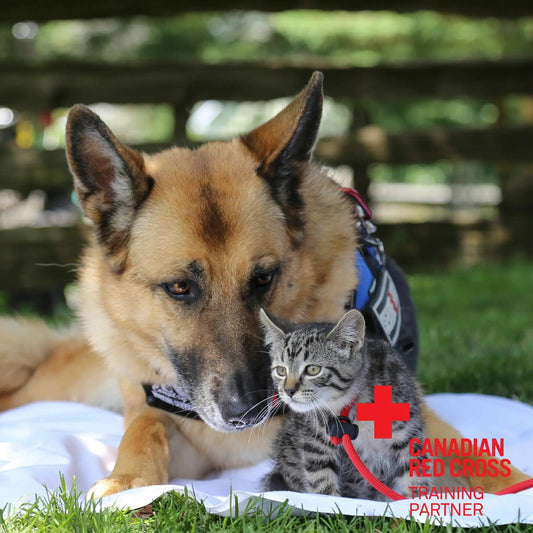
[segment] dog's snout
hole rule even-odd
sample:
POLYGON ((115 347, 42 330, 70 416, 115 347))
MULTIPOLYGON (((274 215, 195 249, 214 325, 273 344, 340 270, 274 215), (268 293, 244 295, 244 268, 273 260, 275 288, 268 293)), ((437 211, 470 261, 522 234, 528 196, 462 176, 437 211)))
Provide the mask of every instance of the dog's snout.
POLYGON ((225 418, 230 426, 237 430, 241 430, 252 427, 260 423, 262 420, 260 415, 261 411, 260 407, 256 404, 249 406, 242 404, 240 407, 240 413, 237 414, 228 418, 225 418))
POLYGON ((232 418, 228 420, 228 423, 237 430, 244 429, 247 427, 247 424, 243 419, 239 418, 232 418))
POLYGON ((224 392, 219 404, 222 416, 227 423, 235 429, 239 430, 256 425, 260 422, 260 416, 262 403, 266 398, 266 391, 262 394, 257 388, 257 384, 250 374, 237 373, 224 392))

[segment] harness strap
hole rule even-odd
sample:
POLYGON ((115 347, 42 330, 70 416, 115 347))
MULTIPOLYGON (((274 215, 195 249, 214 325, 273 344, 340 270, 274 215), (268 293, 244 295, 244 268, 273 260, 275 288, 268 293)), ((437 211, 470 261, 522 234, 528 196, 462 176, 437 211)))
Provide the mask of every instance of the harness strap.
POLYGON ((357 190, 349 188, 340 189, 355 201, 357 216, 357 224, 360 243, 355 256, 355 264, 359 278, 357 287, 353 292, 350 307, 361 311, 367 323, 374 333, 402 352, 401 346, 398 345, 402 328, 402 311, 398 289, 389 271, 386 256, 382 242, 372 235, 376 230, 375 225, 371 222, 372 212, 357 190))
POLYGON ((363 218, 366 220, 371 220, 373 215, 371 210, 364 200, 359 192, 355 189, 347 187, 340 188, 345 193, 353 197, 361 208, 363 212, 363 218))

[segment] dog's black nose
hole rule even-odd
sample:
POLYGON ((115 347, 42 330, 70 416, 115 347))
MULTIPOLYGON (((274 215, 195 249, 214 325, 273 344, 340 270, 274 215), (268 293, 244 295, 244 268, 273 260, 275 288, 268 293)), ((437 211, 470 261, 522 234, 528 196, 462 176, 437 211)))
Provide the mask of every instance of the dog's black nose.
POLYGON ((246 401, 229 402, 222 410, 222 414, 229 425, 238 430, 240 430, 252 427, 258 424, 262 421, 261 412, 262 411, 261 406, 263 405, 254 394, 254 399, 246 401))
POLYGON ((236 429, 244 429, 248 426, 246 422, 240 418, 232 418, 228 420, 228 423, 236 429))
POLYGON ((225 390, 219 401, 221 414, 226 422, 235 429, 240 430, 255 426, 261 422, 261 413, 263 409, 266 397, 266 390, 263 394, 257 390, 257 385, 256 381, 242 374, 237 374, 234 379, 232 384, 225 390))

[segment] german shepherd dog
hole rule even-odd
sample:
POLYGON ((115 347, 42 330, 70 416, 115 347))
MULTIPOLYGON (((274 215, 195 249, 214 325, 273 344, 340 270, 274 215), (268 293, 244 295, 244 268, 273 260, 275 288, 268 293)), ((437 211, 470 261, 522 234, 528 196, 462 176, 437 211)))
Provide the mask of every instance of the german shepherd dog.
MULTIPOLYGON (((165 483, 172 477, 201 478, 214 469, 244 467, 267 457, 281 418, 262 416, 269 398, 269 365, 259 320, 259 309, 293 322, 336 321, 343 313, 348 296, 358 283, 353 254, 358 244, 352 205, 322 167, 310 160, 320 124, 323 97, 321 73, 314 73, 305 89, 281 113, 251 132, 227 142, 208 143, 195 150, 172 148, 154 155, 141 154, 121 144, 100 118, 85 106, 75 106, 68 115, 66 152, 81 207, 93 226, 93 237, 85 252, 80 271, 82 333, 52 331, 40 323, 5 318, 0 324, 0 409, 5 409, 42 399, 71 399, 123 411, 126 429, 112 474, 92 487, 95 497, 135 487, 165 483), (147 405, 142 384, 178 385, 200 419, 174 415, 147 405)), ((457 438, 461 435, 426 408, 425 419, 430 437, 457 438)), ((463 479, 490 492, 528 477, 515 469, 509 478, 463 479)))

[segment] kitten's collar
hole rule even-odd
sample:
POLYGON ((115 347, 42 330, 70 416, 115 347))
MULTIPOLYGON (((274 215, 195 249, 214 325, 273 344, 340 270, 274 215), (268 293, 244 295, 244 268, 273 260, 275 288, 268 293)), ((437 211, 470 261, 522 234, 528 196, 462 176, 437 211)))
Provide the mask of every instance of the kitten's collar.
POLYGON ((327 422, 327 432, 330 437, 333 444, 338 445, 342 443, 342 438, 345 434, 349 435, 351 441, 357 438, 359 431, 357 424, 352 423, 349 417, 350 411, 357 401, 358 395, 356 395, 351 402, 342 409, 340 415, 335 417, 331 416, 327 422))
POLYGON ((345 406, 341 411, 340 416, 347 417, 348 419, 351 410, 352 408, 355 404, 358 398, 358 394, 357 394, 350 403, 345 406))

